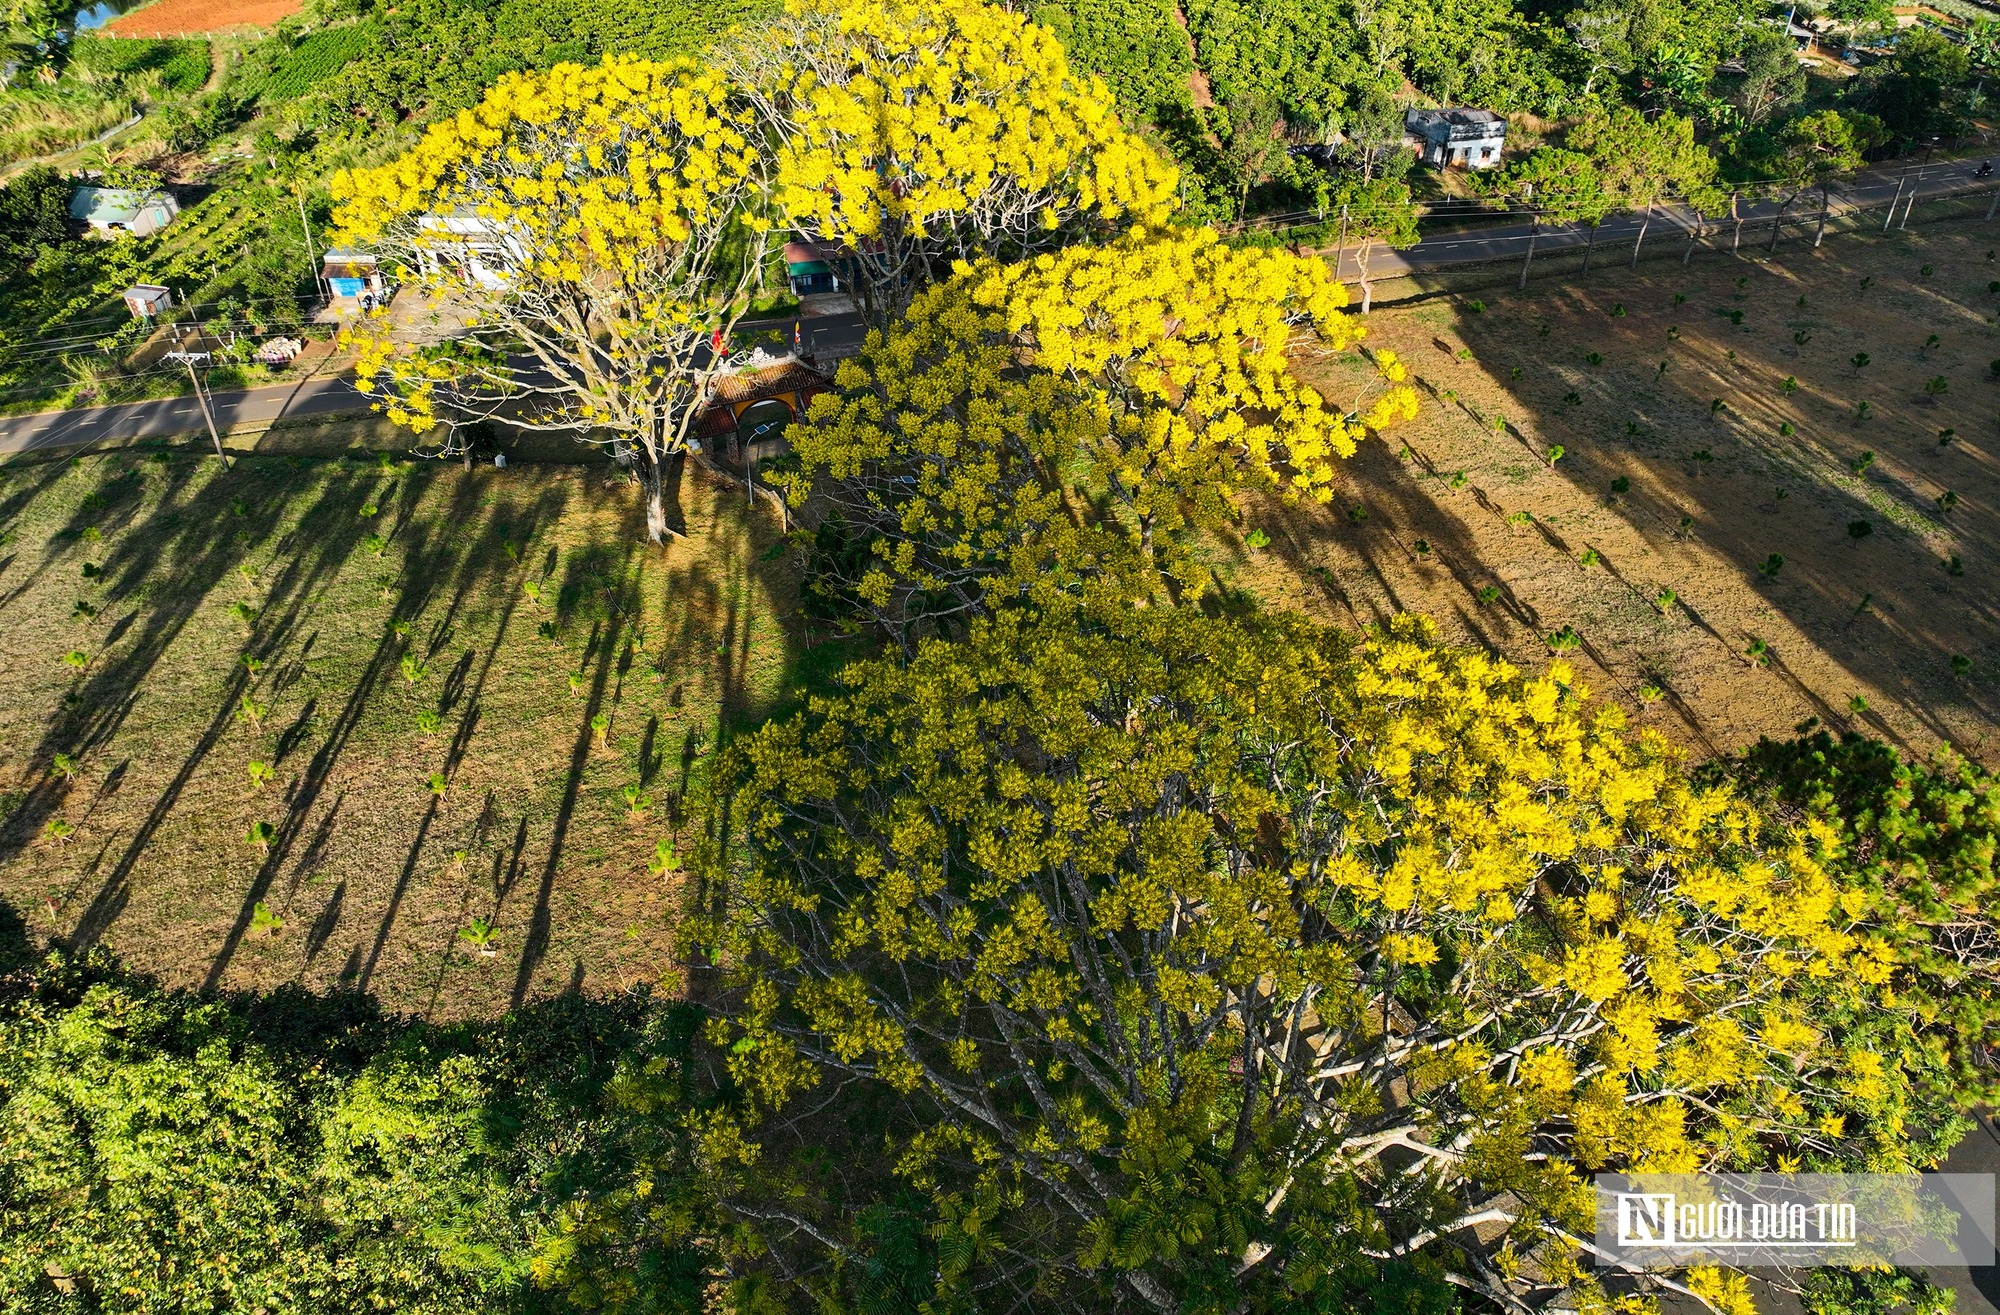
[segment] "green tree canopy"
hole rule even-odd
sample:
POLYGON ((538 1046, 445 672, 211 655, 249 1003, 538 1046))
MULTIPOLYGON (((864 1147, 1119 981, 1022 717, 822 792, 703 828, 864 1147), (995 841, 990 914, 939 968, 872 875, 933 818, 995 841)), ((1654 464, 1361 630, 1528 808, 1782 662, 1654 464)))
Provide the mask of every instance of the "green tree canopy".
MULTIPOLYGON (((976 625, 968 641, 850 669, 841 692, 735 743, 719 778, 727 819, 701 853, 708 904, 693 929, 743 1003, 713 1034, 747 1102, 714 1143, 731 1157, 844 1088, 875 1089, 887 1162, 932 1211, 937 1302, 1034 1286, 1045 1309, 1372 1309, 1393 1289, 1399 1308, 1442 1309, 1453 1285, 1505 1304, 1592 1285, 1575 1261, 1594 1212, 1582 1174, 1599 1168, 1913 1167, 1934 1161, 1962 1131, 1935 984, 1899 976, 1899 913, 1841 867, 1834 830, 1769 822, 1728 790, 1692 784, 1658 736, 1627 738, 1617 709, 1593 706, 1566 665, 1529 677, 1483 653, 1448 650, 1413 616, 1357 642, 1286 615, 1212 620, 1186 608, 1006 613, 976 625)), ((834 1213, 794 1196, 782 1216, 831 1238, 846 1230, 834 1213)), ((1726 1280, 1697 1270, 1685 1285, 1720 1301, 1726 1280)))

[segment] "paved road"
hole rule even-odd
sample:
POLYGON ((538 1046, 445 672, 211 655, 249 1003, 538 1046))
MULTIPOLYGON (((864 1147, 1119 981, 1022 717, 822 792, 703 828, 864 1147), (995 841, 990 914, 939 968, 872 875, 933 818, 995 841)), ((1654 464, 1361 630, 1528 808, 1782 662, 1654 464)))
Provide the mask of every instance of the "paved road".
MULTIPOLYGON (((116 439, 197 433, 205 430, 195 399, 188 397, 75 410, 0 420, 0 454, 116 439)), ((220 428, 363 409, 365 401, 347 380, 329 377, 212 396, 220 428)), ((1896 194, 1900 178, 1908 195, 1926 197, 2000 189, 2000 171, 1984 181, 1972 178, 1978 161, 1953 160, 1907 169, 1897 166, 1863 172, 1835 197, 1835 214, 1873 207, 1879 215, 1896 194)), ((1523 257, 1531 226, 1521 223, 1430 237, 1401 253, 1375 249, 1369 264, 1375 279, 1459 262, 1523 257)), ((804 345, 826 355, 846 355, 864 336, 858 315, 843 313, 798 319, 804 345)), ((1684 243, 1696 216, 1685 210, 1663 210, 1653 215, 1646 242, 1684 243)), ((1543 228, 1535 238, 1539 256, 1583 245, 1588 238, 1582 227, 1543 228)), ((1753 249, 1779 205, 1775 200, 1742 205, 1747 251, 1753 249)), ((1599 226, 1596 242, 1613 247, 1636 236, 1642 220, 1637 215, 1620 215, 1599 226)), ((742 324, 740 334, 774 331, 789 338, 793 318, 742 324)), ((1800 196, 1791 211, 1804 224, 1816 217, 1816 194, 1800 196)), ((1340 260, 1339 276, 1351 280, 1359 276, 1355 252, 1349 249, 1340 260)), ((1728 220, 1709 219, 1709 242, 1728 238, 1728 220)), ((1620 258, 1607 251, 1607 263, 1620 258)))
MULTIPOLYGON (((206 432, 198 401, 188 396, 15 417, 0 421, 0 453, 13 453, 106 440, 206 432)), ((268 424, 279 419, 351 411, 365 407, 365 400, 346 379, 331 376, 240 391, 214 393, 212 397, 217 427, 225 431, 235 425, 268 424)))
MULTIPOLYGON (((1874 209, 1879 216, 1897 195, 1900 178, 1906 187, 1905 196, 1931 197, 1971 191, 1983 195, 2000 187, 2000 149, 1993 156, 1996 172, 1984 181, 1973 178, 1979 160, 1942 161, 1908 170, 1899 165, 1862 172, 1833 195, 1833 214, 1840 215, 1858 209, 1874 209)), ((1524 257, 1531 227, 1523 222, 1428 238, 1399 253, 1376 248, 1370 258, 1370 274, 1377 279, 1458 262, 1524 257)), ((1655 212, 1645 240, 1685 244, 1690 227, 1699 220, 1690 210, 1676 209, 1655 212)), ((1535 247, 1537 256, 1583 246, 1590 239, 1583 225, 1540 228, 1535 247)), ((1768 242, 1770 218, 1780 209, 1778 200, 1742 204, 1738 209, 1745 226, 1745 249, 1753 249, 1751 234, 1761 232, 1768 242)), ((1640 215, 1622 214, 1606 220, 1598 229, 1596 243, 1610 247, 1634 239, 1644 221, 1640 215)), ((1804 224, 1816 221, 1819 198, 1814 190, 1798 197, 1786 213, 1804 224)), ((1349 281, 1359 277, 1357 253, 1350 248, 1341 258, 1338 274, 1349 281)), ((1706 223, 1711 244, 1719 233, 1727 242, 1730 221, 1711 217, 1706 223)), ((1607 251, 1607 261, 1618 259, 1607 251)))

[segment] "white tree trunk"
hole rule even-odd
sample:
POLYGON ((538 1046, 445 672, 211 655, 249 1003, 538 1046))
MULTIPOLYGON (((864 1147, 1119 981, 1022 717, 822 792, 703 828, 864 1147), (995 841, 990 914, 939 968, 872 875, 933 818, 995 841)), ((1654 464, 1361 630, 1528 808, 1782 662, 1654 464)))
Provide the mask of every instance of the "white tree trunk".
POLYGON ((1635 269, 1638 261, 1642 244, 1650 225, 1650 221, 1654 207, 1650 202, 1646 209, 1639 234, 1636 239, 1630 267, 1635 269))

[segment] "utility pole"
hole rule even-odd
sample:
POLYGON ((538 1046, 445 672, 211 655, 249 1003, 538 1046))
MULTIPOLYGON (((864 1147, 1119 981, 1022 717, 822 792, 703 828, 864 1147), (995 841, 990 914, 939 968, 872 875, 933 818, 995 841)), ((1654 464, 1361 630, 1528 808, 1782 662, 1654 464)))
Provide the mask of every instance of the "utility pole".
MULTIPOLYGON (((190 375, 197 401, 200 407, 217 454, 226 470, 232 469, 231 461, 220 441, 219 434, 209 402, 193 364, 192 357, 183 344, 181 355, 190 375)), ((200 329, 197 321, 197 344, 200 339, 200 329)))
POLYGON ((303 198, 303 186, 295 183, 294 188, 309 260, 309 266, 315 286, 315 296, 321 295, 322 281, 319 263, 310 230, 303 198))

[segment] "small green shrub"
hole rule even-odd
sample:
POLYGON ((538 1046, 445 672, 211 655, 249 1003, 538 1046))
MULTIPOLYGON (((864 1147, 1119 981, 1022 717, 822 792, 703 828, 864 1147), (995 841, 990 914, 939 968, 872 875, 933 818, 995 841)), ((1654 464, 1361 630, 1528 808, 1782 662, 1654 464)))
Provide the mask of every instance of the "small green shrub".
POLYGON ((1858 352, 1849 358, 1853 368, 1858 371, 1866 367, 1872 361, 1867 352, 1858 352))
POLYGON ((1657 591, 1654 601, 1655 606, 1664 614, 1672 608, 1677 600, 1677 594, 1673 589, 1663 586, 1657 591))
POLYGON ((1254 549, 1261 549, 1268 546, 1271 541, 1267 532, 1260 527, 1250 530, 1244 537, 1245 544, 1254 549))
POLYGON ((1611 317, 1624 317, 1626 312, 1622 302, 1613 304, 1615 305, 1610 312, 1611 317))
POLYGON ((1582 400, 1580 394, 1574 390, 1564 394, 1563 401, 1566 405, 1575 406, 1580 405, 1582 400))
POLYGON ((1920 267, 1919 272, 1920 277, 1929 277, 1933 275, 1934 271, 1934 267, 1929 264, 1925 264, 1920 267))
POLYGON ((1586 354, 1585 358, 1588 364, 1594 367, 1600 365, 1603 360, 1601 353, 1593 351, 1586 354))
POLYGON ((624 786, 621 791, 621 796, 625 804, 629 818, 636 819, 650 811, 654 805, 653 797, 644 791, 641 785, 635 783, 624 786))
POLYGON ((472 919, 468 927, 461 929, 457 936, 473 947, 480 955, 490 957, 498 953, 492 944, 497 930, 487 917, 479 916, 472 919))
POLYGON ((1780 435, 1788 437, 1794 435, 1796 432, 1795 426, 1789 421, 1782 421, 1779 427, 1780 435))
POLYGON ((1620 476, 1613 479, 1610 484, 1612 494, 1622 495, 1629 492, 1631 485, 1630 477, 1620 476))
POLYGON ((78 767, 75 756, 65 753, 56 753, 52 761, 52 773, 61 775, 66 779, 72 779, 76 774, 78 767))
POLYGON ((1969 674, 1972 666, 1971 660, 1963 655, 1954 655, 1950 660, 1950 666, 1954 677, 1964 677, 1969 674))
POLYGON ((447 782, 445 774, 440 771, 433 771, 426 777, 426 785, 433 796, 441 796, 446 792, 447 782))
POLYGON ((260 820, 252 825, 245 838, 261 851, 267 853, 276 833, 276 828, 270 821, 260 820))
POLYGON ((1934 333, 1928 336, 1920 351, 1920 355, 1927 357, 1929 351, 1933 349, 1939 345, 1941 341, 1940 336, 1934 333))
POLYGON ((87 600, 76 600, 71 613, 71 620, 78 621, 93 622, 98 614, 98 608, 87 600))
POLYGON ((1560 654, 1580 647, 1581 639, 1574 629, 1572 625, 1566 624, 1547 638, 1547 645, 1551 651, 1560 654))
POLYGON ((1863 475, 1872 467, 1876 460, 1875 454, 1869 450, 1863 450, 1856 459, 1849 463, 1851 471, 1858 476, 1863 475))
POLYGON ((1871 522, 1865 519, 1848 522, 1847 532, 1851 539, 1857 542, 1872 534, 1874 528, 1871 522))
POLYGON ((423 734, 430 735, 436 734, 441 726, 441 716, 435 709, 426 709, 416 713, 415 724, 418 731, 423 734))
POLYGON ((1767 556, 1766 560, 1757 567, 1759 573, 1769 579, 1774 579, 1782 568, 1785 559, 1781 554, 1774 552, 1767 556))
POLYGON ((1794 376, 1789 376, 1779 384, 1781 389, 1786 395, 1797 391, 1799 386, 1794 376))
POLYGON ((1813 336, 1811 332, 1803 330, 1799 330, 1794 332, 1793 339, 1796 345, 1802 346, 1806 345, 1811 341, 1813 336))
POLYGON ((76 670, 81 671, 89 664, 90 658, 84 650, 72 650, 64 655, 62 661, 67 665, 76 670))
POLYGON ((273 777, 276 771, 269 763, 259 760, 253 760, 247 764, 247 773, 254 789, 261 790, 273 777))
POLYGON ((1940 375, 1931 377, 1923 386, 1923 392, 1933 397, 1941 396, 1948 391, 1948 382, 1944 376, 1940 375))
POLYGON ((284 927, 283 919, 271 910, 264 901, 259 901, 254 904, 251 925, 251 930, 273 935, 284 927))
POLYGON ((1561 445, 1552 445, 1547 450, 1545 455, 1547 463, 1552 467, 1565 456, 1565 448, 1561 445))
POLYGON ((1486 308, 1485 302, 1479 299, 1471 299, 1466 304, 1467 310, 1475 314, 1484 312, 1486 308))
POLYGON ((258 614, 258 609, 243 601, 239 601, 232 604, 228 610, 228 614, 239 623, 249 626, 253 624, 258 614))
POLYGON ((1953 555, 1941 560, 1940 564, 1949 576, 1956 578, 1962 577, 1964 572, 1961 560, 1957 555, 1953 555))
POLYGON ((540 606, 544 587, 537 581, 525 581, 523 585, 524 593, 531 603, 540 606))
POLYGON ((400 664, 402 674, 408 683, 413 685, 422 681, 428 673, 428 664, 412 652, 403 654, 400 664))
POLYGON ((372 555, 379 557, 383 555, 388 545, 388 540, 382 535, 375 533, 370 533, 363 541, 364 548, 372 555))
POLYGON ((371 518, 379 514, 379 508, 373 501, 362 505, 358 510, 358 514, 364 518, 371 518))
POLYGON ((663 875, 679 870, 679 864, 674 844, 670 837, 662 837, 656 844, 655 855, 648 861, 648 870, 655 876, 663 875))
POLYGON ((1855 694, 1849 700, 1847 706, 1849 713, 1856 716, 1866 713, 1869 709, 1869 702, 1863 695, 1855 694))
POLYGON ((1940 512, 1949 512, 1954 510, 1959 501, 1958 496, 1954 491, 1947 490, 1936 498, 1936 504, 1940 512))
POLYGON ((1488 585, 1479 589, 1476 596, 1479 603, 1483 605, 1491 605, 1501 597, 1501 591, 1497 587, 1488 585))
POLYGON ((1754 665, 1760 667, 1768 665, 1770 658, 1768 646, 1764 640, 1752 636, 1744 652, 1744 656, 1754 665))
POLYGON ((1939 431, 1938 442, 1937 446, 1941 448, 1949 446, 1955 440, 1955 428, 1948 427, 1939 431))
POLYGON ((65 819, 58 817, 48 819, 42 830, 44 837, 59 844, 68 842, 75 834, 75 827, 65 819))
POLYGON ((598 712, 590 718, 589 725, 600 745, 606 744, 608 740, 608 729, 611 721, 608 713, 598 712))
POLYGON ((1587 548, 1580 554, 1579 563, 1586 568, 1597 566, 1601 560, 1600 554, 1593 548, 1587 548))

